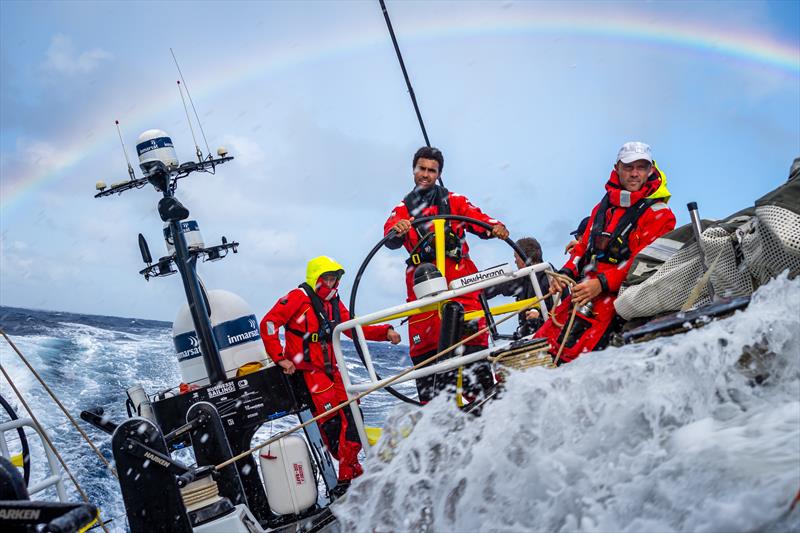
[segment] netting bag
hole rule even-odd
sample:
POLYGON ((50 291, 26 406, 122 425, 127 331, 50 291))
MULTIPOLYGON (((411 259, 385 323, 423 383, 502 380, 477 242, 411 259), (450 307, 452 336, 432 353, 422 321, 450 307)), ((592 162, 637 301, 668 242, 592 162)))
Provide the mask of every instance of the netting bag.
POLYGON ((755 207, 741 211, 720 222, 711 224, 701 233, 701 242, 711 274, 708 283, 698 283, 706 269, 700 259, 699 249, 689 226, 684 226, 657 240, 639 254, 615 303, 616 312, 627 320, 678 311, 693 297, 692 309, 711 302, 709 287, 712 287, 716 296, 731 297, 750 295, 757 288, 787 269, 794 275, 800 274, 800 179, 793 179, 757 201, 755 207), (671 248, 675 252, 663 261, 664 250, 671 248), (692 294, 697 287, 699 294, 692 294))

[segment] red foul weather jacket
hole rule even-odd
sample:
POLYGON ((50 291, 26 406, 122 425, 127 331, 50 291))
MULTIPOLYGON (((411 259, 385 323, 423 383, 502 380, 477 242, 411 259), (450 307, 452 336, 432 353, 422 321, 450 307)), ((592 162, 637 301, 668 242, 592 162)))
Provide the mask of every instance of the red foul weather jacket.
MULTIPOLYGON (((477 268, 469 256, 469 247, 465 238, 466 230, 486 240, 492 236, 486 229, 478 225, 457 221, 450 221, 449 226, 461 241, 461 258, 458 262, 447 256, 445 260, 445 277, 448 282, 478 272, 477 268)), ((412 357, 437 350, 440 328, 440 321, 437 311, 413 316, 409 320, 409 335, 410 353, 412 357)), ((492 225, 500 224, 500 222, 484 213, 464 196, 448 191, 448 199, 450 214, 470 217, 492 225)), ((388 234, 391 229, 398 221, 412 217, 405 202, 401 202, 394 209, 384 225, 384 235, 388 234)), ((463 305, 466 312, 481 309, 477 293, 470 293, 455 299, 463 305)), ((402 245, 410 253, 419 242, 420 238, 418 232, 413 229, 403 236, 402 245)), ((407 302, 417 300, 413 290, 413 278, 415 266, 411 265, 406 269, 407 302)), ((440 214, 439 206, 434 205, 425 208, 413 216, 418 218, 440 214)), ((467 344, 485 346, 488 342, 488 334, 483 334, 467 344)), ((434 231, 431 223, 428 228, 418 227, 423 235, 429 231, 434 231)), ((486 323, 482 318, 479 323, 480 328, 486 323)), ((390 249, 396 247, 389 244, 390 249)))
MULTIPOLYGON (((666 203, 670 195, 666 187, 666 180, 656 166, 653 173, 642 188, 635 192, 626 191, 620 184, 617 172, 613 170, 606 186, 607 196, 594 207, 586 228, 578 244, 572 249, 570 258, 561 270, 579 282, 588 279, 599 279, 603 291, 593 299, 593 314, 583 324, 574 326, 569 339, 563 341, 561 328, 550 319, 535 333, 535 337, 548 337, 554 354, 562 342, 566 342, 559 362, 570 362, 584 352, 593 350, 603 338, 615 315, 613 303, 636 255, 657 238, 674 229, 676 222, 675 216, 666 203), (599 244, 602 238, 601 232, 612 235, 631 208, 639 204, 643 209, 627 234, 622 236, 619 242, 626 251, 621 254, 609 253, 610 247, 604 252, 599 244), (637 204, 642 199, 647 199, 647 203, 637 204)), ((571 301, 570 295, 554 311, 558 322, 565 325, 569 320, 571 301)))
POLYGON ((571 251, 571 255, 562 270, 567 270, 573 279, 579 280, 583 277, 600 279, 605 292, 616 294, 626 278, 632 263, 631 259, 657 238, 674 229, 676 222, 675 216, 664 200, 670 197, 659 169, 655 168, 653 174, 639 191, 631 192, 624 190, 620 184, 617 171, 613 170, 605 187, 608 194, 608 206, 605 212, 605 222, 601 230, 612 234, 628 208, 636 204, 639 200, 648 198, 655 201, 641 215, 628 235, 627 242, 630 253, 628 258, 617 263, 598 260, 595 264, 595 268, 580 272, 577 263, 582 259, 585 265, 590 262, 595 251, 590 244, 599 209, 604 203, 598 203, 593 209, 587 226, 579 242, 571 251))
MULTIPOLYGON (((302 371, 307 385, 312 393, 321 393, 332 387, 335 381, 341 381, 331 343, 323 338, 315 338, 320 328, 320 321, 315 312, 308 294, 301 288, 296 288, 280 299, 267 313, 260 322, 260 331, 267 353, 276 362, 285 359, 292 361, 298 370, 302 371), (282 326, 285 332, 285 347, 281 345, 278 332, 282 326), (304 349, 304 337, 307 341, 307 355, 304 349)), ((334 318, 333 305, 338 305, 339 322, 344 322, 350 319, 349 311, 337 297, 329 301, 323 301, 324 310, 329 320, 334 318)), ((364 335, 369 340, 381 341, 386 340, 390 325, 363 326, 364 335)), ((344 333, 352 338, 352 329, 344 333)), ((336 398, 342 402, 345 398, 336 398)))

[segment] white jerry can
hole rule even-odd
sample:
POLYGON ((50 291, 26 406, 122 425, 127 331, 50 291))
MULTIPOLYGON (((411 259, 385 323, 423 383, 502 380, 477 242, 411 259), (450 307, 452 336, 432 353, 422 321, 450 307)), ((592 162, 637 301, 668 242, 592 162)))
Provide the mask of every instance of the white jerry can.
POLYGON ((309 451, 304 439, 298 435, 289 435, 274 443, 260 454, 260 461, 261 471, 270 507, 273 512, 280 515, 299 513, 313 506, 317 500, 317 486, 309 451))

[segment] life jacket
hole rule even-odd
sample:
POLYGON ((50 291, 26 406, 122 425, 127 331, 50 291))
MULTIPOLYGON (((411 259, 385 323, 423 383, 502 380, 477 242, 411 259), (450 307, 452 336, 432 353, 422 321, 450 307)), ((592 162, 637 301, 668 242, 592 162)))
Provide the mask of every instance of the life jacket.
POLYGON ((329 355, 328 347, 332 340, 332 335, 335 328, 341 321, 338 295, 328 300, 332 308, 332 315, 330 319, 325 312, 324 303, 308 283, 298 285, 308 296, 318 322, 318 332, 310 332, 298 330, 284 325, 286 330, 303 339, 303 357, 305 362, 312 363, 311 356, 311 343, 319 343, 324 362, 324 370, 328 377, 333 381, 333 365, 329 355))
POLYGON ((606 214, 611 205, 609 197, 607 193, 600 204, 593 221, 589 242, 589 255, 598 261, 617 264, 626 260, 630 257, 630 251, 628 238, 632 230, 644 212, 659 200, 648 198, 641 199, 632 206, 627 208, 612 232, 604 231, 606 220, 606 214))
POLYGON ((666 188, 666 179, 663 174, 654 163, 654 171, 643 189, 644 196, 638 199, 633 205, 625 206, 623 196, 630 197, 631 193, 624 191, 615 179, 615 171, 606 187, 608 191, 599 204, 592 222, 588 245, 587 254, 592 260, 613 264, 619 264, 630 258, 631 252, 629 245, 629 238, 630 234, 645 211, 655 204, 664 201, 669 198, 669 193, 666 188), (605 231, 608 210, 613 207, 625 207, 625 211, 611 232, 605 231), (612 201, 612 195, 615 195, 615 201, 612 201))
MULTIPOLYGON (((449 192, 444 186, 434 185, 433 198, 433 203, 427 203, 416 189, 412 191, 402 200, 410 215, 414 217, 423 216, 430 216, 424 212, 429 208, 436 207, 438 215, 450 215, 449 192)), ((436 256, 435 249, 434 230, 424 233, 418 225, 415 229, 419 238, 418 242, 410 252, 410 258, 406 261, 408 266, 416 266, 423 262, 435 263, 436 256)), ((449 221, 445 221, 445 255, 457 263, 462 259, 462 240, 452 229, 449 221)))

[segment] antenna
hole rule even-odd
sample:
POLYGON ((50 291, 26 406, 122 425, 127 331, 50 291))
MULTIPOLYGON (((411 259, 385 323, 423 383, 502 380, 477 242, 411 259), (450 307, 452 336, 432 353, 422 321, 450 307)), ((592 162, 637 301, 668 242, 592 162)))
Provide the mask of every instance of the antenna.
POLYGON ((183 92, 180 80, 178 80, 177 83, 185 112, 186 114, 187 120, 196 150, 196 154, 199 162, 202 162, 203 157, 200 149, 197 143, 196 137, 191 122, 183 92))
MULTIPOLYGON (((393 44, 407 87, 425 142, 427 147, 431 147, 431 145, 416 98, 399 46, 384 0, 378 0, 393 44)), ((444 186, 440 171, 438 179, 439 185, 444 186)))
MULTIPOLYGON (((181 80, 186 90, 186 93, 194 113, 205 144, 206 146, 207 152, 210 156, 210 149, 196 109, 192 99, 187 85, 184 78, 176 57, 172 48, 169 49, 172 55, 181 80)), ((198 153, 199 155, 199 148, 198 153)))
POLYGON ((115 120, 115 124, 117 129, 119 138, 122 146, 123 152, 127 165, 128 173, 131 181, 136 180, 135 176, 134 171, 131 165, 123 140, 121 133, 120 124, 118 120, 115 120))

